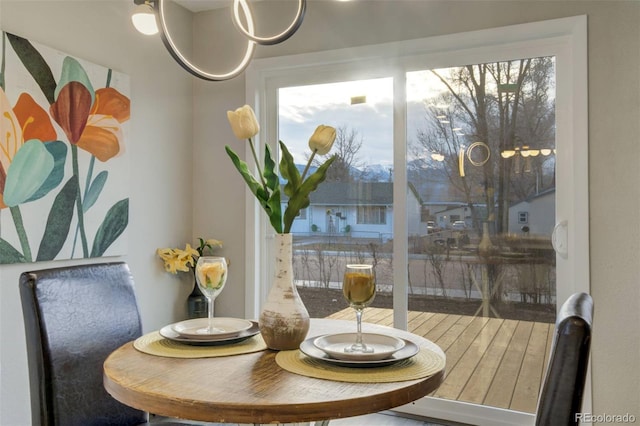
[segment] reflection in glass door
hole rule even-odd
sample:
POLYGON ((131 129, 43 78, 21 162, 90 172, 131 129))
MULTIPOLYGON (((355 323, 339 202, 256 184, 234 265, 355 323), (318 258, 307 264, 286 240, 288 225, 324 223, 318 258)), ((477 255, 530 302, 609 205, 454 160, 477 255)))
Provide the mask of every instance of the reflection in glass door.
POLYGON ((556 310, 555 254, 550 242, 555 220, 555 65, 553 56, 441 69, 407 72, 407 172, 409 185, 415 187, 422 200, 418 233, 409 234, 409 329, 437 342, 447 352, 447 377, 434 396, 526 412, 535 412, 538 392, 550 347, 556 310))

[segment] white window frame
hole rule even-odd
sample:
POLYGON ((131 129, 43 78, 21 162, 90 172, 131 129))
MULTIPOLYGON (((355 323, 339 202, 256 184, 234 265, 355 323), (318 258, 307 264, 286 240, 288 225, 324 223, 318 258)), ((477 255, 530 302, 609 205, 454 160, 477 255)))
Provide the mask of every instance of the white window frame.
MULTIPOLYGON (((301 85, 384 77, 394 77, 394 210, 394 322, 398 328, 406 328, 408 307, 408 280, 406 266, 408 260, 406 206, 406 112, 405 72, 431 68, 440 68, 529 57, 552 56, 556 57, 556 124, 557 172, 556 223, 562 228, 557 237, 567 253, 558 252, 556 266, 557 292, 558 307, 571 294, 579 291, 590 292, 589 269, 583 266, 589 262, 588 193, 588 147, 587 16, 572 17, 407 41, 256 60, 252 62, 246 73, 246 102, 254 107, 260 120, 261 132, 258 136, 258 147, 264 140, 277 142, 277 88, 281 86, 301 85)), ((273 231, 253 196, 247 190, 246 201, 246 317, 257 317, 268 290, 272 275, 270 250, 273 231)), ((408 413, 478 425, 529 425, 534 423, 534 415, 504 409, 427 397, 398 409, 408 413)), ((591 374, 589 370, 582 411, 591 412, 591 374)))

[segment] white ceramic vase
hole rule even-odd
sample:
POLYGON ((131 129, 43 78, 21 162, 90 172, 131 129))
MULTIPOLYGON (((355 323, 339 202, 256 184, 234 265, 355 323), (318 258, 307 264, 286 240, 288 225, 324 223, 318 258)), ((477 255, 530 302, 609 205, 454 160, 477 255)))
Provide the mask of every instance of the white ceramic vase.
POLYGON ((265 304, 260 314, 259 325, 262 336, 269 348, 275 350, 286 350, 297 349, 302 341, 306 338, 309 328, 309 314, 303 302, 298 293, 294 282, 292 258, 292 234, 276 234, 275 239, 276 243, 275 276, 265 304))

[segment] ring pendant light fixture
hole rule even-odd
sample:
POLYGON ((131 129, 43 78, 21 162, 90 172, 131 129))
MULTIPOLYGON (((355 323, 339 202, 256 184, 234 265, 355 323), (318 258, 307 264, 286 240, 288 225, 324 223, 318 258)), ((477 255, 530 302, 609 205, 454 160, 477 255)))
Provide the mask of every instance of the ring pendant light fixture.
POLYGON ((234 0, 233 5, 233 22, 237 29, 247 38, 261 45, 272 45, 280 43, 286 40, 296 32, 302 23, 306 9, 306 0, 298 0, 298 8, 295 17, 289 26, 279 34, 268 37, 260 37, 255 35, 249 26, 248 30, 243 27, 240 12, 240 8, 241 6, 248 23, 252 14, 246 0, 234 0))
MULTIPOLYGON (((290 25, 279 34, 263 37, 255 34, 253 14, 247 0, 233 0, 232 11, 232 19, 235 26, 247 39, 245 54, 241 60, 232 70, 218 74, 206 71, 200 68, 185 57, 175 43, 167 26, 165 4, 167 0, 146 0, 145 3, 152 4, 156 17, 161 38, 166 48, 176 62, 193 75, 199 78, 210 81, 222 81, 231 79, 242 73, 248 66, 254 53, 256 44, 265 45, 272 45, 280 43, 291 37, 298 29, 302 23, 306 9, 306 0, 298 0, 296 14, 290 25), (246 28, 242 21, 242 14, 246 23, 246 28)), ((134 1, 139 4, 140 0, 134 1)))

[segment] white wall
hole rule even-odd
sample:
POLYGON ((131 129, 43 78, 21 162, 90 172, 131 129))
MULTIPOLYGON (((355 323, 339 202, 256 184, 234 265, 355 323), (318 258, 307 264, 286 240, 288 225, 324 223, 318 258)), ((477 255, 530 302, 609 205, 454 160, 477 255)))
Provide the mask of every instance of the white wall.
MULTIPOLYGON (((145 331, 150 331, 175 320, 185 318, 184 302, 190 290, 188 282, 164 272, 155 252, 158 247, 182 245, 192 237, 192 205, 192 80, 173 62, 158 39, 142 36, 131 27, 129 14, 134 2, 124 1, 47 1, 1 0, 0 5, 0 22, 3 30, 20 35, 64 52, 123 72, 130 76, 131 114, 129 138, 126 143, 130 159, 130 221, 128 229, 128 256, 100 259, 100 261, 123 260, 128 262, 133 273, 145 331)), ((23 322, 18 291, 18 277, 22 271, 87 262, 82 260, 0 266, 0 426, 21 426, 31 424, 23 322)), ((180 19, 185 23, 190 16, 181 12, 180 19)))
MULTIPOLYGON (((640 222, 636 221, 625 227, 610 219, 611 205, 622 211, 640 211, 639 159, 640 111, 640 2, 632 1, 389 1, 343 2, 309 1, 305 21, 298 32, 283 45, 258 47, 257 57, 268 57, 439 35, 577 15, 588 15, 589 35, 589 167, 590 187, 591 291, 595 301, 595 321, 592 357, 593 365, 593 413, 632 413, 640 418, 640 319, 640 222)), ((226 122, 225 111, 244 104, 244 76, 230 82, 213 84, 196 82, 195 99, 196 122, 194 127, 196 150, 203 155, 200 163, 195 163, 196 173, 203 178, 198 183, 214 196, 209 199, 196 199, 194 225, 204 226, 209 211, 218 211, 219 200, 230 200, 215 220, 239 225, 220 230, 220 237, 232 241, 234 253, 243 254, 245 235, 240 221, 245 211, 245 204, 239 196, 244 190, 244 184, 218 147, 234 141, 226 122), (227 177, 221 186, 219 174, 204 174, 205 165, 227 177)), ((276 19, 290 15, 291 4, 286 4, 256 2, 254 6, 265 17, 276 19)), ((202 16, 196 23, 196 33, 204 40, 221 35, 202 16)), ((243 303, 243 289, 238 287, 222 293, 228 307, 240 308, 243 303)), ((239 280, 243 271, 237 271, 239 280)))

